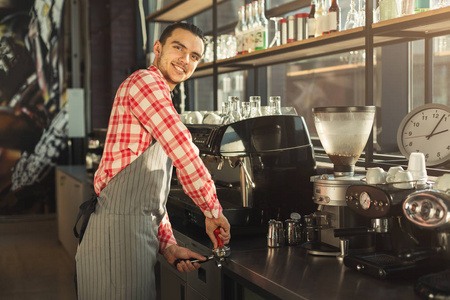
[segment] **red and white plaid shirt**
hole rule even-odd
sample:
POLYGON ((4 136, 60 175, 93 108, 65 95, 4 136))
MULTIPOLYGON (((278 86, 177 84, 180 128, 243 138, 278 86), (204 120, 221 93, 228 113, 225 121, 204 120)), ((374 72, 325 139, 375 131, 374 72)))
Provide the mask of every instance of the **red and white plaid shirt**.
MULTIPOLYGON (((216 194, 215 186, 209 173, 199 156, 199 149, 193 144, 191 134, 182 122, 171 101, 170 90, 168 85, 160 71, 155 66, 151 66, 146 70, 139 70, 134 73, 122 83, 117 92, 112 109, 102 158, 94 179, 94 187, 97 194, 101 192, 112 178, 132 162, 148 148, 154 138, 158 141, 177 169, 177 176, 185 192, 189 196, 208 218, 217 218, 222 210, 216 194)), ((158 237, 161 253, 169 246, 176 244, 167 212, 159 227, 158 237)))

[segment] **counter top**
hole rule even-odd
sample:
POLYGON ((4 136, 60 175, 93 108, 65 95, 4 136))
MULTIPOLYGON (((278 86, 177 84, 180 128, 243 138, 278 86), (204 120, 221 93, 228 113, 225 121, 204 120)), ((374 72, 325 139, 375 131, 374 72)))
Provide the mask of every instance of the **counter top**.
MULTIPOLYGON (((282 299, 362 299, 366 300, 377 299, 397 299, 419 300, 419 296, 415 294, 412 281, 398 280, 383 280, 370 277, 348 268, 340 261, 333 257, 322 257, 309 255, 301 246, 287 246, 280 248, 270 248, 266 246, 265 235, 260 234, 254 235, 234 235, 232 230, 232 241, 230 242, 231 254, 222 268, 224 274, 236 280, 242 280, 256 285, 272 295, 282 299)), ((185 224, 171 218, 172 225, 177 234, 182 234, 204 245, 206 250, 211 248, 211 243, 202 229, 194 225, 185 224)))
POLYGON ((58 165, 57 168, 58 169, 70 176, 82 182, 86 182, 90 184, 93 184, 93 179, 86 171, 86 166, 84 165, 58 165))

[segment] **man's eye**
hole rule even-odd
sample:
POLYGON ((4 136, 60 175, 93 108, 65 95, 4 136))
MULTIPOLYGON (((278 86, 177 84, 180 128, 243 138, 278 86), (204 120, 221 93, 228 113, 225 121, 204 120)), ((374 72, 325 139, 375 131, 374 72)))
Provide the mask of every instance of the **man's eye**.
POLYGON ((192 55, 192 59, 195 61, 199 61, 200 58, 198 56, 194 55, 192 55))

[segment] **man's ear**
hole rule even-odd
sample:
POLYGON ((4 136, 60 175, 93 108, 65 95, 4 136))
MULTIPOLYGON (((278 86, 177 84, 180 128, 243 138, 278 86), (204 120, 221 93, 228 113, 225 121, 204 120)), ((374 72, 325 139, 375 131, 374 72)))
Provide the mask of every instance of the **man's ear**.
POLYGON ((153 50, 153 51, 156 57, 160 57, 162 48, 162 46, 160 42, 161 41, 157 41, 154 43, 153 50))

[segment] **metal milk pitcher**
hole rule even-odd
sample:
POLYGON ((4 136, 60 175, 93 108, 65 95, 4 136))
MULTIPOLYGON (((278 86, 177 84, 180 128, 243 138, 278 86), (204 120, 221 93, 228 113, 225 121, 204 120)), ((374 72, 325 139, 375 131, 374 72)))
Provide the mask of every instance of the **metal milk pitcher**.
POLYGON ((284 233, 283 222, 272 219, 268 221, 267 247, 280 247, 284 246, 285 242, 285 237, 284 233))

